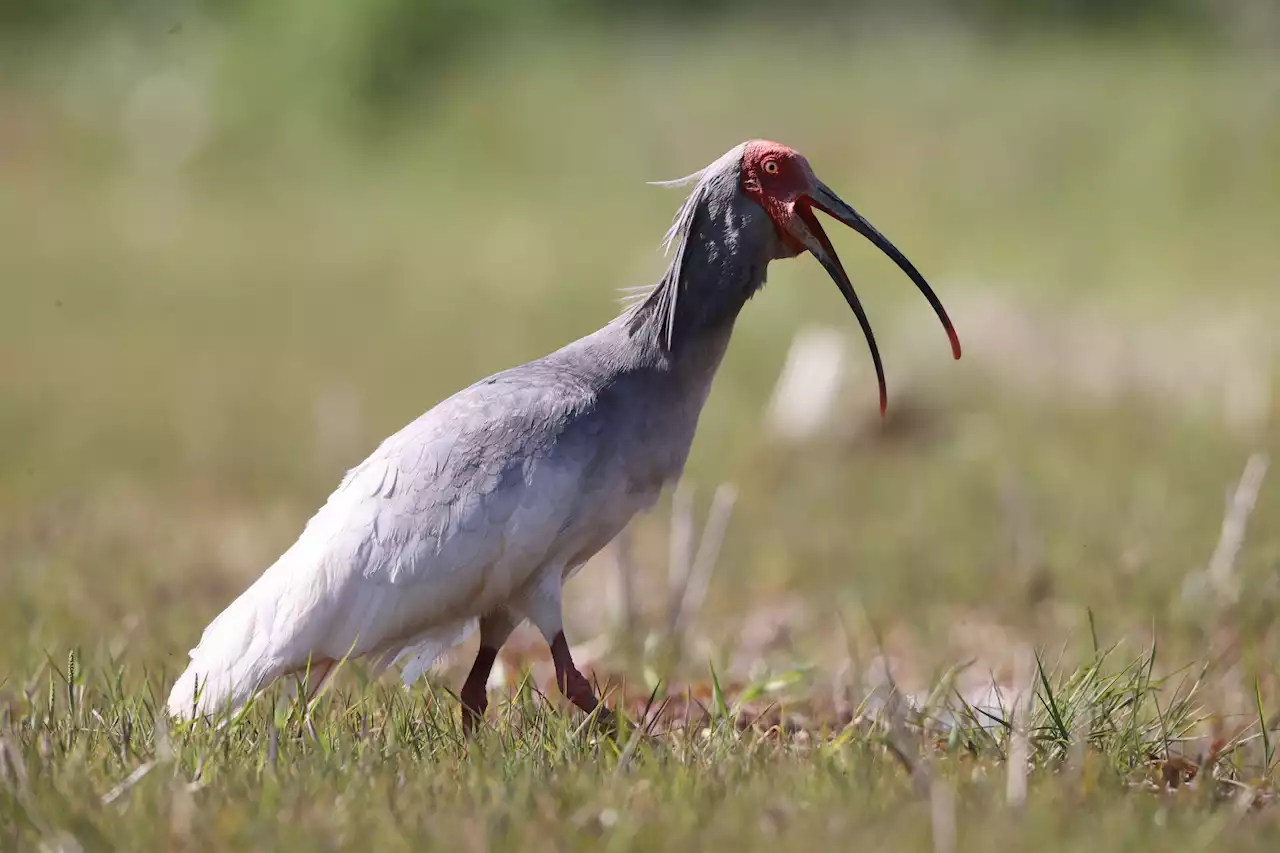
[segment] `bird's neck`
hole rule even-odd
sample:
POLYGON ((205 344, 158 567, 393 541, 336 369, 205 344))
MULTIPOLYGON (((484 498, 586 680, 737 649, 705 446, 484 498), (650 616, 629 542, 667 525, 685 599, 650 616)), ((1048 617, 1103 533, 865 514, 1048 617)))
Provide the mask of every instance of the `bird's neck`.
POLYGON ((745 304, 765 282, 768 258, 748 251, 738 239, 742 233, 739 223, 722 221, 731 217, 700 219, 695 225, 697 231, 689 236, 669 270, 646 298, 624 315, 627 329, 636 343, 668 358, 675 364, 686 362, 703 363, 712 352, 716 364, 726 348, 734 323, 745 304))
POLYGON ((744 264, 723 247, 698 244, 685 255, 681 287, 676 292, 674 278, 666 278, 645 301, 616 319, 605 331, 619 357, 613 372, 628 386, 637 383, 649 390, 640 397, 660 404, 666 411, 660 416, 673 421, 662 428, 686 453, 700 412, 730 342, 735 322, 746 301, 762 285, 765 264, 744 264))
POLYGON ((666 400, 673 410, 692 416, 687 426, 691 430, 730 340, 735 322, 746 301, 764 285, 768 262, 779 255, 775 227, 761 207, 740 193, 734 172, 702 180, 681 210, 669 238, 674 246, 671 264, 659 283, 646 296, 602 331, 610 375, 652 386, 651 397, 666 400))
POLYGON ((678 275, 669 275, 642 301, 596 333, 571 346, 590 350, 591 358, 573 358, 575 372, 590 363, 599 392, 598 404, 628 426, 615 438, 630 475, 636 483, 649 483, 656 489, 678 477, 685 464, 703 407, 732 335, 734 324, 744 304, 763 282, 767 260, 756 260, 730 241, 709 239, 704 231, 686 245, 678 275))

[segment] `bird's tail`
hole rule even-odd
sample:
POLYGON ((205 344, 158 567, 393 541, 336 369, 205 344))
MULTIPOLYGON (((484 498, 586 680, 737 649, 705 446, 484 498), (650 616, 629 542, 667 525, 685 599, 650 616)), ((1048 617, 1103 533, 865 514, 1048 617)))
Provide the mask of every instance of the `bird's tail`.
POLYGON ((260 689, 275 679, 279 662, 272 648, 269 614, 262 613, 262 601, 272 598, 263 587, 273 580, 269 571, 223 611, 205 630, 198 645, 190 653, 191 662, 174 685, 166 703, 170 716, 183 720, 239 710, 260 689))

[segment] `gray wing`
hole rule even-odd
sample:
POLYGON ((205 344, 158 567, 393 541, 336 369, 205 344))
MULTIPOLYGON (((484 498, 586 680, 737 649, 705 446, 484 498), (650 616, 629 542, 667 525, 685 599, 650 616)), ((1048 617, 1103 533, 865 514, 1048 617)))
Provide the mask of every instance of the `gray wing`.
POLYGON ((590 404, 590 395, 568 383, 522 382, 518 374, 512 378, 498 378, 460 393, 385 441, 371 457, 348 474, 340 488, 361 496, 363 510, 352 518, 365 534, 350 557, 364 577, 393 584, 413 582, 442 566, 461 568, 470 564, 495 560, 512 544, 504 534, 520 509, 541 508, 550 528, 521 517, 523 538, 533 541, 554 538, 559 526, 552 518, 572 515, 577 501, 563 501, 560 492, 590 466, 594 448, 570 427, 590 404))
POLYGON ((270 571, 287 573, 290 594, 275 597, 284 604, 273 620, 295 650, 322 648, 330 654, 363 653, 423 629, 474 616, 478 601, 509 596, 533 570, 580 511, 581 487, 599 454, 591 390, 569 377, 540 372, 529 365, 490 378, 454 395, 382 443, 368 459, 350 471, 295 544, 270 571))

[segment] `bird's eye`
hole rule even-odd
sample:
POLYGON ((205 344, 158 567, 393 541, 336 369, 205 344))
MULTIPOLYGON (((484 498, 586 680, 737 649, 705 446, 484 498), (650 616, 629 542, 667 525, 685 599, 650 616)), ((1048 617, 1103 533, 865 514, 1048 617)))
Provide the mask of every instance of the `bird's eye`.
POLYGON ((764 170, 770 174, 776 174, 778 171, 778 166, 777 161, 769 160, 764 163, 764 170))

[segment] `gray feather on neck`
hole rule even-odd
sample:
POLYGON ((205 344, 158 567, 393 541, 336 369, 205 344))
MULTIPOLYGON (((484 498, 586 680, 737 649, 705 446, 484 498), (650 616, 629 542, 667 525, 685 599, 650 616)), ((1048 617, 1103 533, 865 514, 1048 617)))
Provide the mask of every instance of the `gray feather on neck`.
MULTIPOLYGON (((675 180, 650 183, 661 187, 679 187, 694 184, 693 189, 678 209, 663 240, 663 251, 672 256, 668 268, 657 284, 642 292, 631 294, 626 312, 633 332, 645 330, 653 334, 655 343, 670 351, 675 347, 677 311, 681 291, 687 289, 686 273, 693 246, 700 234, 695 234, 695 220, 700 212, 709 216, 708 208, 713 200, 728 205, 739 195, 737 186, 744 146, 739 145, 727 152, 708 166, 690 175, 675 180)), ((732 229, 731 216, 713 224, 719 228, 732 229)), ((699 294, 698 298, 712 298, 714 294, 699 294)))

